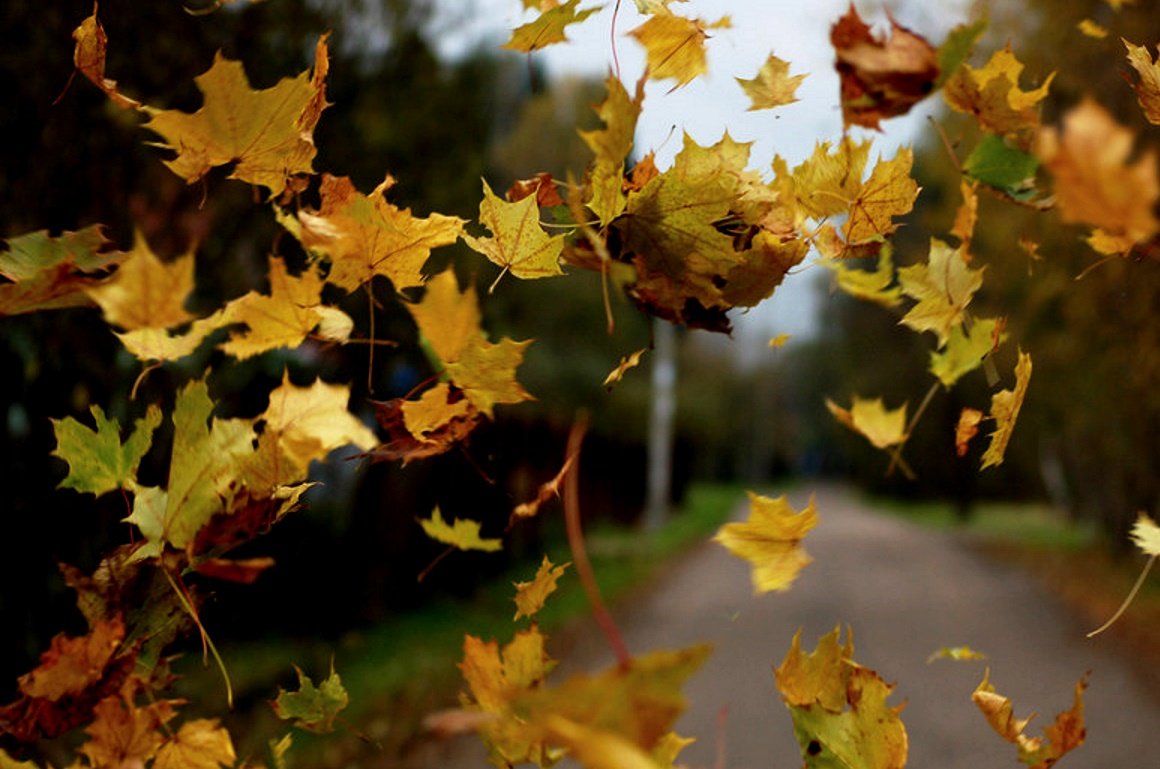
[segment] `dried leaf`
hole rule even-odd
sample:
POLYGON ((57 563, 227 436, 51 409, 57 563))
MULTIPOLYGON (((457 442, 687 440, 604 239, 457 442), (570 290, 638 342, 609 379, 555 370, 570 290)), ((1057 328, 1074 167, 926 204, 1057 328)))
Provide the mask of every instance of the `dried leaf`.
POLYGON ((558 262, 565 241, 563 235, 549 236, 540 225, 539 208, 534 198, 528 197, 513 203, 505 201, 494 194, 488 184, 484 181, 484 198, 480 205, 480 222, 492 232, 492 238, 479 238, 468 235, 462 236, 467 245, 517 277, 527 279, 549 277, 564 274, 558 262))
POLYGON ((1138 46, 1122 39, 1128 51, 1127 56, 1129 63, 1138 74, 1139 80, 1131 85, 1136 92, 1139 103, 1146 117, 1151 123, 1160 125, 1160 59, 1155 61, 1145 46, 1138 46))
POLYGON ((196 719, 182 724, 179 730, 161 746, 152 765, 152 769, 215 769, 232 767, 237 760, 229 733, 215 719, 196 719))
POLYGON ((557 581, 563 574, 569 563, 554 566, 545 554, 541 564, 533 580, 529 582, 517 582, 515 585, 517 592, 514 600, 518 609, 513 619, 517 621, 522 617, 534 617, 542 608, 547 598, 557 589, 557 581))
POLYGON ((955 431, 955 442, 957 456, 962 457, 966 455, 969 447, 969 443, 977 434, 979 430, 979 425, 984 416, 983 412, 969 407, 962 409, 955 431))
POLYGON ((1007 741, 1018 746, 1018 760, 1033 769, 1050 769, 1067 753, 1083 744, 1086 734, 1084 723, 1082 695, 1087 686, 1086 675, 1076 683, 1073 706, 1068 710, 1057 714, 1054 723, 1045 728, 1043 737, 1030 737, 1023 733, 1031 717, 1016 720, 1010 699, 998 694, 990 682, 989 669, 971 697, 994 730, 1007 741))
POLYGON ((1025 147, 1024 136, 1039 125, 1038 105, 1046 96, 1055 73, 1049 74, 1040 87, 1031 91, 1023 91, 1018 84, 1024 66, 1014 55, 1009 47, 995 52, 984 67, 978 70, 964 63, 944 84, 943 91, 946 102, 956 111, 973 115, 984 130, 998 135, 1010 137, 1025 147))
POLYGON ((1020 351, 1015 369, 1016 383, 1013 390, 1003 390, 993 395, 990 415, 996 422, 997 426, 990 436, 991 442, 982 459, 981 469, 1002 464, 1007 446, 1014 429, 1015 424, 1029 385, 1032 368, 1031 356, 1020 351))
POLYGON ((762 66, 755 77, 751 79, 736 78, 750 100, 749 111, 770 109, 799 101, 794 93, 806 76, 805 74, 789 75, 789 63, 771 54, 762 66))
POLYGON ((627 371, 639 365, 641 357, 648 349, 643 348, 634 352, 627 356, 622 357, 617 367, 607 375, 602 384, 604 387, 609 388, 614 384, 619 382, 627 371))

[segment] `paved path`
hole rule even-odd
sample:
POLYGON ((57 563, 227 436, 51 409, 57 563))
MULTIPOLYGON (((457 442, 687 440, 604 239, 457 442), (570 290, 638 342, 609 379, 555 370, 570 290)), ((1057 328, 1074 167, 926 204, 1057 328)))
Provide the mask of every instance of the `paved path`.
MULTIPOLYGON (((921 530, 896 519, 869 512, 849 493, 829 486, 816 489, 820 522, 805 544, 814 559, 788 593, 753 597, 747 565, 709 542, 666 573, 660 583, 620 610, 618 621, 633 652, 712 641, 716 652, 686 688, 692 706, 677 726, 680 733, 700 738, 680 756, 689 767, 713 767, 721 733, 728 769, 795 769, 802 765, 789 717, 774 687, 770 669, 781 661, 797 628, 803 627, 803 646, 811 650, 819 637, 840 623, 854 628, 855 659, 898 685, 891 702, 908 701, 903 717, 910 735, 910 769, 997 769, 1017 766, 1014 747, 993 734, 969 699, 987 664, 997 691, 1013 699, 1017 717, 1039 712, 1028 731, 1035 735, 1072 701, 1074 682, 1086 670, 1092 671, 1087 695, 1088 743, 1060 762, 1061 769, 1160 769, 1160 692, 1147 692, 1109 642, 1084 638, 1084 631, 1053 598, 1023 575, 987 562, 945 534, 921 530), (987 662, 925 661, 936 648, 966 644, 989 655, 987 662), (723 731, 717 726, 722 709, 726 709, 723 731)), ((567 670, 604 668, 612 661, 601 637, 586 627, 550 651, 566 660, 567 670)), ((482 752, 472 746, 444 753, 439 766, 484 766, 482 752)), ((807 495, 804 491, 790 499, 799 510, 807 495)))

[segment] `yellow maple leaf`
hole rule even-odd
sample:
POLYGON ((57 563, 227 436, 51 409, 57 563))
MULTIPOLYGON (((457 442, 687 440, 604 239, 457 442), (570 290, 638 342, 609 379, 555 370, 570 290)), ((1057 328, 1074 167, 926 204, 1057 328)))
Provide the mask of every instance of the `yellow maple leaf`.
POLYGON ((265 422, 265 432, 277 437, 279 445, 304 476, 311 460, 321 460, 331 451, 346 445, 353 445, 365 450, 374 447, 378 442, 373 432, 347 410, 347 405, 350 395, 349 385, 328 384, 319 379, 307 387, 297 387, 290 382, 288 372, 284 372, 282 384, 271 393, 267 409, 259 418, 265 422))
POLYGON ((714 539, 735 555, 750 562, 755 593, 788 590, 802 568, 813 560, 800 546, 805 536, 817 524, 817 513, 813 497, 802 511, 794 511, 786 497, 771 498, 748 492, 750 503, 749 517, 744 523, 732 522, 721 527, 714 539))
POLYGON ((225 312, 228 324, 244 323, 247 329, 233 331, 229 339, 218 346, 223 351, 241 360, 273 349, 297 347, 317 327, 321 337, 330 341, 345 342, 354 322, 338 308, 321 306, 320 299, 324 281, 313 267, 298 277, 290 274, 283 259, 271 255, 269 262, 270 293, 266 295, 252 291, 228 303, 225 312))
POLYGON ((1055 73, 1049 74, 1040 87, 1030 91, 1023 91, 1018 84, 1024 66, 1015 56, 1009 46, 994 53, 984 67, 976 69, 964 63, 943 85, 944 99, 954 110, 975 116, 979 124, 984 130, 1003 136, 1010 136, 1022 143, 1021 136, 1039 125, 1037 106, 1046 96, 1055 73))
POLYGON ((431 442, 433 434, 447 435, 447 429, 454 421, 468 419, 474 411, 471 401, 461 396, 457 401, 451 398, 452 389, 448 383, 441 382, 423 392, 418 400, 403 401, 401 405, 404 426, 417 440, 431 442))
POLYGON ((1154 60, 1145 46, 1135 45, 1126 40, 1122 39, 1128 51, 1127 56, 1129 63, 1136 71, 1139 77, 1139 81, 1131 85, 1136 92, 1139 103, 1146 117, 1151 123, 1160 125, 1160 60, 1154 60))
POLYGON ((1007 741, 1016 745, 1018 749, 1018 760, 1033 769, 1050 769, 1067 753, 1083 744, 1086 734, 1084 722, 1083 692, 1087 686, 1086 675, 1079 680, 1075 687, 1073 704, 1071 708, 1058 714, 1052 724, 1045 728, 1043 737, 1032 737, 1023 733, 1032 717, 1019 719, 1014 716, 1014 708, 1009 698, 998 694, 989 680, 989 669, 982 680, 972 695, 972 700, 980 710, 993 730, 1007 741))
POLYGON ((450 525, 443 518, 439 508, 435 507, 430 518, 418 520, 427 535, 435 540, 462 550, 479 550, 493 552, 502 550, 502 540, 497 538, 480 538, 481 523, 474 521, 455 518, 450 525))
POLYGON ((879 159, 869 177, 861 186, 856 197, 849 207, 849 216, 842 229, 848 244, 859 244, 890 235, 897 227, 892 218, 910 212, 920 189, 910 175, 913 162, 913 150, 902 146, 891 160, 879 159))
POLYGON ((507 338, 501 339, 499 343, 492 343, 479 337, 465 347, 458 359, 446 365, 446 370, 453 383, 462 390, 474 406, 489 417, 493 417, 493 407, 498 404, 514 404, 533 399, 516 378, 515 372, 523 360, 524 352, 532 340, 518 342, 507 338))
POLYGON ((883 449, 902 443, 906 437, 906 415, 907 407, 905 403, 896 409, 888 410, 880 397, 870 400, 854 395, 851 407, 848 411, 826 398, 826 406, 834 417, 845 426, 867 438, 876 448, 883 449))
POLYGON ((594 728, 554 714, 538 719, 547 739, 566 748, 571 756, 581 765, 590 769, 657 769, 657 765, 646 751, 625 737, 613 731, 594 728))
POLYGON ((359 192, 348 178, 324 174, 320 190, 321 206, 317 211, 300 211, 296 219, 282 218, 283 224, 300 239, 305 247, 328 258, 331 265, 326 281, 351 292, 377 275, 389 278, 397 291, 423 284, 422 269, 433 249, 454 243, 462 231, 463 219, 436 213, 426 218, 414 217, 409 209, 400 209, 386 200, 385 195, 395 182, 389 176, 367 196, 359 192))
POLYGON ((153 769, 219 769, 219 767, 232 767, 237 759, 229 732, 214 719, 196 719, 182 724, 179 730, 161 746, 152 765, 153 769))
POLYGON ((606 127, 597 130, 580 131, 579 135, 595 154, 594 164, 590 174, 588 198, 585 203, 599 219, 602 225, 606 225, 624 210, 626 199, 624 191, 624 163, 633 145, 636 126, 642 107, 644 96, 644 77, 638 81, 635 93, 631 98, 619 78, 610 76, 605 80, 608 96, 594 109, 606 127))
POLYGON ((529 53, 555 43, 566 42, 567 38, 565 31, 568 26, 582 21, 603 7, 599 5, 581 10, 576 10, 580 0, 567 0, 563 4, 551 3, 534 3, 529 6, 525 1, 525 8, 538 8, 543 12, 534 20, 522 25, 514 30, 511 37, 502 47, 508 49, 529 53))
POLYGON ((806 76, 805 74, 789 75, 790 63, 771 54, 762 66, 755 77, 751 79, 735 78, 750 99, 749 111, 769 109, 799 101, 794 93, 806 76))
POLYGON ((970 268, 963 248, 952 249, 942 241, 932 238, 927 264, 908 265, 897 272, 903 293, 918 301, 899 322, 917 331, 931 331, 937 335, 939 348, 945 347, 954 328, 962 323, 965 310, 983 283, 983 270, 970 268))
POLYGON ((484 197, 480 205, 480 222, 492 232, 492 238, 480 238, 468 235, 462 236, 467 245, 504 269, 502 274, 509 272, 520 278, 529 279, 557 276, 563 273, 558 261, 564 245, 563 235, 549 236, 540 225, 539 208, 535 198, 530 196, 513 203, 506 202, 494 194, 489 185, 484 181, 484 197))
POLYGON ((187 330, 176 334, 169 329, 158 327, 145 327, 115 334, 129 352, 142 361, 174 361, 192 354, 208 336, 228 323, 228 317, 222 309, 206 317, 194 320, 187 330))
POLYGON ((731 20, 726 16, 712 23, 676 15, 665 6, 659 6, 646 22, 628 33, 634 37, 646 48, 648 78, 658 80, 673 78, 677 81, 674 88, 679 88, 707 71, 705 42, 709 37, 708 30, 731 26, 731 20))
POLYGON ((212 167, 235 163, 230 177, 269 188, 273 197, 280 195, 293 175, 311 173, 315 149, 312 133, 325 103, 323 78, 327 67, 327 48, 324 36, 317 45, 315 73, 303 72, 296 78, 283 80, 272 88, 256 91, 251 89, 241 63, 225 59, 219 52, 209 70, 194 79, 204 98, 203 106, 194 113, 143 107, 149 118, 145 127, 161 136, 164 142, 160 145, 178 154, 165 165, 190 183, 200 180, 212 167))
POLYGON ((833 258, 828 256, 818 261, 822 266, 834 273, 836 284, 843 292, 858 299, 875 303, 887 307, 897 307, 902 301, 902 289, 895 284, 895 273, 893 264, 891 247, 887 243, 879 252, 875 269, 869 270, 849 265, 850 260, 833 258))
POLYGON ((1140 512, 1131 532, 1132 539, 1145 554, 1155 557, 1160 557, 1160 528, 1146 513, 1140 512))
POLYGON ((1088 224, 1101 230, 1104 237, 1141 241, 1160 231, 1160 223, 1152 210, 1160 197, 1160 183, 1155 152, 1145 152, 1129 164, 1136 134, 1119 124, 1100 106, 1090 99, 1086 99, 1064 116, 1062 133, 1048 127, 1040 131, 1034 152, 1053 175, 1057 208, 1063 221, 1088 224))
POLYGON ((1016 383, 1013 390, 1003 390, 993 395, 990 415, 996 422, 996 428, 990 435, 991 441, 982 459, 981 469, 1002 464, 1007 447, 1028 388, 1032 370, 1031 355, 1020 351, 1015 369, 1016 383))
POLYGON ((119 767, 138 763, 143 765, 154 757, 163 740, 160 728, 175 716, 171 702, 163 700, 140 707, 115 695, 102 700, 93 709, 94 721, 84 729, 90 739, 78 749, 93 767, 119 767))
POLYGON ((943 659, 947 659, 957 661, 973 661, 986 659, 986 655, 973 649, 968 646, 958 646, 954 647, 942 647, 931 654, 927 659, 928 664, 936 660, 943 659))
POLYGON ((1096 39, 1104 39, 1109 33, 1108 29, 1089 18, 1085 18, 1077 23, 1077 29, 1084 35, 1096 39))
POLYGON ((138 231, 133 247, 112 277, 100 285, 88 289, 87 293, 100 307, 107 322, 127 330, 147 328, 171 328, 192 320, 193 316, 184 309, 184 304, 194 285, 194 255, 190 253, 169 262, 162 262, 138 231))
POLYGON ((116 81, 105 77, 106 56, 108 43, 106 34, 97 16, 97 5, 94 1, 94 10, 92 15, 84 20, 73 32, 73 37, 76 42, 74 53, 74 63, 78 71, 93 83, 120 107, 136 109, 141 106, 139 102, 124 95, 118 90, 116 81))
POLYGON ((603 381, 602 385, 607 388, 621 380, 627 371, 639 365, 642 355, 647 351, 645 347, 628 355, 622 357, 617 367, 609 373, 603 381))
POLYGON ((449 269, 429 279, 425 285, 425 292, 419 302, 406 304, 421 333, 443 365, 456 361, 469 343, 480 338, 482 332, 480 328, 481 316, 478 300, 473 286, 469 285, 460 293, 454 270, 449 269))
POLYGON ((945 348, 939 351, 932 351, 929 369, 945 387, 950 388, 964 375, 980 366, 984 358, 994 350, 1006 337, 997 319, 979 319, 971 324, 969 333, 964 332, 961 324, 953 327, 949 335, 945 348))
POLYGON ((553 565, 546 554, 532 581, 515 583, 516 593, 514 600, 517 606, 517 610, 513 620, 518 620, 522 617, 532 617, 540 611, 549 596, 556 590, 558 580, 563 574, 569 563, 562 564, 558 566, 553 565))
POLYGON ((806 215, 815 219, 847 213, 861 190, 865 166, 868 160, 871 141, 856 142, 846 135, 833 150, 829 141, 817 143, 811 156, 793 169, 791 178, 795 199, 806 215))

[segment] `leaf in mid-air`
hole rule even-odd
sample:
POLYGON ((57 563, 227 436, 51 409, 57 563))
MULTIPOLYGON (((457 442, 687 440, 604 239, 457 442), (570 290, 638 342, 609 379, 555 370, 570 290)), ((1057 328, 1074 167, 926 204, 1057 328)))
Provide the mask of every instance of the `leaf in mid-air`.
POLYGON ((149 119, 145 127, 163 137, 162 147, 173 150, 177 155, 165 164, 189 183, 199 180, 215 166, 235 164, 230 177, 269 188, 273 197, 281 195, 292 175, 312 173, 312 163, 316 150, 311 136, 325 103, 325 78, 328 54, 325 35, 317 44, 314 74, 303 72, 296 78, 283 80, 272 88, 256 91, 251 89, 241 63, 225 59, 219 52, 210 69, 194 79, 204 98, 202 107, 195 113, 144 107, 149 119))
POLYGON ((1032 371, 1031 355, 1019 350, 1018 359, 1015 369, 1016 383, 1013 390, 1003 390, 992 395, 991 415, 996 422, 996 428, 990 435, 991 442, 982 459, 981 469, 1002 464, 1007 446, 1013 432, 1016 421, 1027 391, 1032 371))
POLYGON ((1058 714, 1052 724, 1046 727, 1042 737, 1030 737, 1023 732, 1031 718, 1017 719, 1010 699, 997 693, 989 680, 989 669, 972 695, 972 699, 994 731, 1018 747, 1018 760, 1032 769, 1050 769, 1067 753, 1082 745, 1086 736, 1084 717, 1083 692, 1087 686, 1086 674, 1075 685, 1073 707, 1058 714))
POLYGON ((886 703, 894 687, 888 684, 874 671, 853 662, 853 641, 848 634, 844 645, 839 642, 840 630, 836 628, 820 639, 814 652, 804 653, 800 645, 801 630, 795 634, 788 654, 774 672, 777 687, 792 717, 795 735, 802 751, 803 769, 903 769, 908 753, 908 737, 900 715, 903 706, 891 706, 886 703))
POLYGON ((966 176, 1001 192, 1017 201, 1027 201, 1035 197, 1035 177, 1040 161, 1033 155, 1009 144, 1004 138, 993 134, 985 134, 964 162, 963 171, 966 176))
POLYGON ((802 511, 794 511, 785 497, 771 498, 748 492, 750 503, 750 513, 747 521, 726 523, 713 538, 735 555, 750 562, 755 593, 788 590, 802 568, 809 564, 812 560, 801 547, 801 542, 817 522, 817 513, 813 497, 802 511))
POLYGON ((605 100, 594 108, 604 124, 604 129, 578 132, 582 139, 596 155, 589 181, 589 198, 585 203, 598 217, 602 225, 606 225, 623 211, 626 203, 624 188, 624 164, 632 148, 637 121, 641 111, 644 97, 644 79, 639 80, 634 95, 630 96, 619 79, 611 76, 605 80, 608 94, 605 100))
POLYGON ((272 705, 278 717, 287 720, 293 720, 295 726, 315 733, 328 733, 334 730, 334 723, 339 713, 349 705, 349 696, 339 677, 332 667, 329 676, 317 686, 301 669, 295 667, 298 679, 299 687, 297 691, 281 690, 272 705))
POLYGON ((132 434, 125 442, 121 442, 119 425, 116 419, 107 419, 102 409, 94 404, 90 409, 95 421, 95 430, 87 427, 70 417, 60 420, 52 419, 57 445, 52 454, 68 462, 70 470, 68 475, 60 484, 60 488, 71 488, 82 493, 91 493, 98 496, 119 488, 128 490, 135 486, 138 466, 151 445, 153 432, 161 421, 161 411, 155 404, 149 407, 144 418, 136 420, 132 434))
POLYGON ((105 698, 96 704, 92 712, 93 720, 84 730, 89 739, 78 749, 92 767, 114 767, 144 765, 152 759, 165 741, 165 737, 161 731, 162 727, 176 715, 173 701, 160 700, 139 706, 116 695, 105 698))
POLYGON ((74 53, 74 64, 77 70, 101 90, 117 105, 124 108, 137 109, 142 106, 139 102, 124 95, 118 90, 116 81, 105 77, 106 58, 108 42, 106 34, 97 16, 97 3, 94 1, 94 10, 92 15, 84 20, 73 32, 73 37, 76 42, 74 53))
POLYGON ((389 278, 397 291, 423 284, 422 269, 433 249, 454 243, 462 231, 463 219, 435 213, 426 218, 414 217, 409 209, 400 209, 386 200, 385 195, 394 183, 393 178, 387 178, 367 196, 357 190, 349 178, 324 174, 320 188, 321 206, 317 211, 301 210, 295 219, 281 216, 282 221, 307 249, 325 256, 331 265, 326 281, 350 292, 378 275, 389 278))
POLYGON ((528 196, 512 204, 497 197, 484 180, 484 197, 480 205, 480 222, 491 231, 492 236, 483 238, 466 235, 462 238, 470 247, 515 276, 526 279, 549 277, 564 274, 558 261, 565 241, 563 235, 549 236, 541 226, 539 208, 535 198, 528 196))
POLYGON ((420 519, 419 522, 426 534, 433 539, 461 550, 480 550, 488 552, 500 551, 503 546, 502 539, 494 538, 480 538, 481 523, 475 521, 455 518, 452 523, 448 525, 437 506, 429 519, 420 519))
POLYGON ((551 480, 541 484, 534 498, 515 506, 512 510, 509 520, 509 528, 518 518, 528 518, 536 516, 544 504, 554 498, 558 498, 560 494, 559 490, 577 455, 573 454, 566 458, 559 471, 551 480))
POLYGON ((844 136, 837 146, 832 148, 830 142, 818 142, 812 155, 793 169, 792 174, 788 174, 785 169, 786 163, 779 158, 775 160, 775 168, 781 167, 779 175, 791 181, 795 200, 806 216, 819 220, 835 215, 847 213, 859 194, 862 187, 864 172, 869 156, 871 141, 856 142, 848 136, 844 136))
POLYGON ((906 415, 907 407, 905 403, 896 409, 888 410, 881 398, 870 400, 854 395, 852 407, 848 410, 827 399, 826 406, 836 419, 850 429, 866 437, 875 448, 883 449, 902 443, 906 437, 906 415))
POLYGON ((957 661, 973 661, 986 659, 986 655, 973 649, 968 646, 958 646, 954 647, 943 647, 937 650, 927 657, 928 664, 936 660, 943 659, 947 659, 957 661))
POLYGON ((448 269, 426 281, 424 294, 419 302, 405 304, 415 321, 423 338, 438 358, 438 363, 444 365, 456 361, 469 344, 481 337, 481 314, 474 286, 468 285, 461 293, 454 270, 448 269))
POLYGON ((513 30, 512 36, 502 47, 508 49, 529 53, 553 44, 567 41, 566 28, 572 24, 581 22, 604 6, 599 5, 577 11, 580 0, 565 0, 564 3, 544 10, 536 19, 513 30))
POLYGON ((806 76, 805 74, 789 75, 790 63, 771 54, 762 66, 755 77, 751 79, 736 78, 750 100, 749 111, 769 109, 799 101, 794 93, 806 76))
POLYGON ((1151 151, 1142 153, 1131 162, 1135 133, 1119 123, 1102 107, 1091 99, 1086 99, 1064 115, 1062 133, 1050 128, 1041 130, 1035 152, 1053 177, 1056 206, 1063 221, 1081 223, 1097 228, 1105 237, 1122 239, 1126 242, 1137 242, 1147 239, 1160 229, 1154 208, 1160 197, 1160 183, 1156 153, 1151 151))
POLYGON ((918 185, 910 175, 913 163, 913 150, 902 146, 891 160, 879 159, 869 177, 861 186, 856 197, 849 207, 849 216, 842 229, 848 244, 853 245, 868 242, 891 234, 898 228, 892 218, 911 212, 919 191, 918 185))
POLYGON ((939 75, 934 87, 941 87, 950 76, 954 74, 963 63, 970 55, 976 43, 986 29, 987 25, 987 20, 979 20, 974 22, 961 24, 952 29, 939 47, 937 52, 939 69, 939 75))
POLYGON ((541 610, 547 598, 557 589, 557 581, 563 574, 569 563, 565 563, 558 566, 553 565, 546 554, 535 576, 531 581, 515 583, 516 591, 515 602, 518 610, 512 620, 518 620, 522 617, 533 617, 541 610))
POLYGON ((902 301, 902 290, 895 282, 895 274, 892 257, 892 248, 886 243, 877 255, 877 262, 874 271, 848 265, 850 260, 827 257, 819 260, 820 265, 833 272, 838 288, 847 294, 861 300, 875 303, 890 308, 898 306, 902 301))
POLYGON ((961 410, 960 416, 956 424, 955 435, 956 456, 962 457, 966 455, 969 449, 969 442, 978 434, 979 425, 984 417, 984 413, 976 409, 966 407, 961 410))
POLYGON ((962 248, 953 249, 941 240, 932 238, 927 264, 910 265, 897 271, 903 293, 918 301, 899 322, 919 332, 931 330, 937 337, 940 350, 948 344, 952 330, 963 322, 964 312, 975 294, 982 286, 983 270, 969 267, 968 258, 962 248))
POLYGON ((1141 511, 1132 529, 1131 536, 1136 545, 1146 554, 1151 556, 1160 557, 1160 527, 1146 514, 1141 511))
POLYGON ((495 344, 479 337, 468 345, 457 360, 447 364, 446 370, 453 383, 460 388, 475 407, 490 418, 493 414, 494 406, 500 404, 514 404, 534 399, 516 378, 516 371, 523 361, 525 350, 533 340, 515 341, 505 337, 495 344))
POLYGON ((994 350, 1006 337, 1002 332, 999 321, 995 319, 979 319, 971 324, 969 333, 965 333, 961 324, 953 327, 949 335, 947 345, 942 350, 932 351, 929 369, 945 387, 950 388, 964 375, 980 366, 984 358, 994 350))
POLYGON ((107 322, 130 331, 145 328, 171 328, 190 321, 194 317, 184 309, 184 303, 194 287, 194 255, 190 253, 165 263, 154 253, 140 233, 136 234, 134 246, 111 278, 99 286, 89 289, 88 294, 101 308, 107 322))
POLYGON ((984 67, 977 69, 963 63, 943 85, 944 98, 949 106, 956 111, 975 116, 982 130, 1011 138, 1025 148, 1028 138, 1027 133, 1039 125, 1038 105, 1046 96, 1055 73, 1049 74, 1039 88, 1024 92, 1018 84, 1024 66, 1015 56, 1009 46, 994 53, 984 67))
POLYGON ((161 745, 152 764, 152 769, 228 769, 236 764, 236 756, 229 732, 215 719, 195 719, 186 722, 161 745))
POLYGON ((707 70, 705 42, 709 37, 708 30, 732 26, 728 15, 715 22, 708 23, 700 19, 692 19, 677 15, 666 7, 660 6, 655 9, 649 19, 629 33, 646 48, 648 78, 656 80, 675 78, 675 89, 687 84, 707 70))
POLYGON ((1134 45, 1126 40, 1122 40, 1127 48, 1127 57, 1130 64, 1137 73, 1139 81, 1131 84, 1137 95, 1138 101, 1146 117, 1151 123, 1160 125, 1160 60, 1154 60, 1145 46, 1134 45))
POLYGON ((937 51, 927 40, 890 19, 891 33, 884 38, 875 35, 851 3, 849 11, 832 26, 830 36, 836 55, 835 65, 841 81, 841 101, 844 124, 877 129, 881 119, 905 114, 917 103, 929 95, 940 72, 937 51))
POLYGON ((50 649, 41 654, 39 666, 18 679, 20 691, 27 696, 55 701, 67 696, 75 696, 99 681, 124 638, 125 628, 120 618, 116 617, 110 621, 97 621, 87 635, 72 638, 59 634, 53 638, 50 649))
POLYGON ((622 357, 617 367, 608 374, 602 383, 604 387, 609 388, 613 385, 621 380, 627 371, 639 365, 642 355, 647 351, 645 347, 628 355, 622 357))
POLYGON ((106 251, 108 243, 99 224, 74 232, 66 232, 54 237, 43 231, 31 232, 7 240, 7 251, 0 252, 0 275, 13 282, 0 284, 0 316, 21 314, 45 310, 92 305, 87 292, 108 279, 104 271, 126 257, 125 253, 106 251))

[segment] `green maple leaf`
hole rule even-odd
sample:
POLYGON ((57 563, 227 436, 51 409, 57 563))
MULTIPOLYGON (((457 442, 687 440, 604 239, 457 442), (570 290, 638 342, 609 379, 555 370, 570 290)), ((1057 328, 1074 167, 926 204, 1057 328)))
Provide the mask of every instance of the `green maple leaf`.
POLYGON ((567 41, 565 30, 569 25, 580 22, 600 10, 604 6, 597 6, 577 11, 580 0, 568 0, 564 3, 544 12, 535 20, 516 28, 508 42, 504 44, 503 48, 529 53, 549 45, 567 41))
POLYGON ((548 236, 540 225, 539 210, 535 196, 528 196, 514 203, 505 202, 495 194, 484 180, 484 198, 480 205, 480 222, 494 234, 491 238, 479 238, 465 235, 464 240, 472 248, 517 277, 528 279, 547 277, 563 274, 558 261, 564 245, 564 236, 548 236))
POLYGON ((274 711, 280 718, 293 721, 295 726, 311 732, 326 733, 333 731, 335 721, 341 711, 347 707, 349 698, 340 678, 332 667, 329 676, 317 686, 299 669, 295 667, 299 683, 299 691, 293 692, 279 689, 279 694, 273 704, 274 711))
POLYGON ((1035 175, 1040 163, 1036 157, 1008 144, 1002 137, 987 133, 979 142, 964 163, 963 170, 966 175, 1001 192, 1018 201, 1027 201, 1035 196, 1035 175))
POLYGON ((59 487, 99 496, 119 488, 130 490, 136 485, 136 474, 140 462, 151 446, 153 432, 161 421, 161 410, 156 406, 150 406, 144 418, 136 420, 133 432, 125 442, 121 443, 119 422, 115 419, 108 419, 100 406, 94 405, 89 408, 95 420, 95 430, 87 427, 71 417, 60 420, 51 419, 58 444, 51 454, 67 461, 71 470, 59 487))

